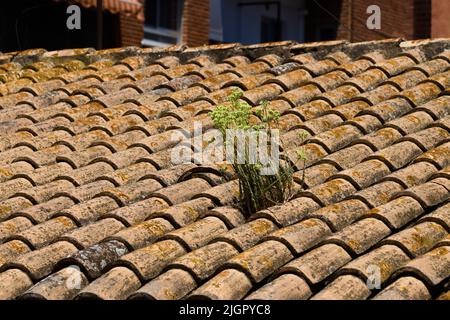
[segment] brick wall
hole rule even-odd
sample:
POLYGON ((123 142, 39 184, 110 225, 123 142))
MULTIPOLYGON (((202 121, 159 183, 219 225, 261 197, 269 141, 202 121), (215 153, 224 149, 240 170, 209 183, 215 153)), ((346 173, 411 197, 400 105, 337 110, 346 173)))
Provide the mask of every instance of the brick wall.
POLYGON ((182 43, 183 43, 189 46, 198 46, 209 43, 209 0, 185 0, 184 3, 182 21, 182 43))
POLYGON ((141 41, 143 38, 143 22, 138 20, 136 16, 128 16, 120 12, 120 26, 121 46, 141 46, 141 41))
POLYGON ((338 29, 337 38, 351 40, 352 42, 368 40, 376 40, 399 37, 409 39, 425 38, 430 37, 431 27, 431 0, 342 0, 342 7, 340 19, 341 23, 338 29), (381 30, 371 30, 366 27, 366 21, 369 16, 366 12, 368 5, 378 5, 381 10, 381 30))

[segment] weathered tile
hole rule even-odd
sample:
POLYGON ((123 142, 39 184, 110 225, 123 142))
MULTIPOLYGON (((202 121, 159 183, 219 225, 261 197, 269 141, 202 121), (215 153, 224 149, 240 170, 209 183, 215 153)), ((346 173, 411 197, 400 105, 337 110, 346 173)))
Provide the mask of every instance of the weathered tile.
POLYGON ((91 280, 95 279, 102 275, 102 273, 106 267, 128 252, 128 250, 124 244, 114 240, 111 240, 103 243, 93 245, 83 250, 79 251, 70 257, 62 259, 56 264, 55 269, 59 269, 72 266, 76 266, 81 269, 81 270, 86 277, 91 280))
POLYGON ((270 235, 264 237, 264 241, 271 240, 275 240, 283 243, 290 249, 293 255, 298 255, 316 244, 321 240, 332 233, 326 223, 321 220, 314 218, 310 218, 297 223, 272 232, 270 235))
POLYGON ((111 218, 106 218, 99 221, 74 230, 66 233, 59 238, 61 240, 67 241, 75 245, 77 248, 82 249, 88 247, 101 241, 107 237, 123 229, 124 229, 124 225, 119 221, 115 219, 111 218))
POLYGON ((384 181, 371 186, 360 191, 349 197, 349 198, 361 200, 362 201, 371 207, 376 207, 386 203, 391 199, 394 195, 403 190, 402 185, 396 182, 390 181, 384 181))
POLYGON ((371 218, 366 218, 355 223, 332 235, 325 240, 324 243, 334 243, 342 246, 347 250, 357 255, 363 253, 376 244, 385 237, 390 234, 390 230, 384 223, 379 220, 371 218))
POLYGON ((403 133, 404 135, 412 133, 425 128, 425 127, 433 122, 433 118, 427 113, 422 111, 417 111, 419 112, 414 112, 400 118, 395 119, 389 122, 386 126, 392 127, 403 133))
POLYGON ((411 261, 395 272, 392 277, 395 279, 403 275, 404 271, 415 275, 430 286, 436 286, 445 280, 450 274, 450 246, 443 246, 434 249, 411 261))
POLYGON ((1 266, 6 263, 12 261, 19 256, 27 253, 31 251, 31 250, 27 244, 19 240, 11 240, 0 244, 0 266, 1 266))
POLYGON ((228 260, 221 268, 223 269, 234 268, 243 272, 250 277, 252 281, 258 283, 268 276, 281 266, 293 258, 292 254, 286 246, 278 241, 270 240, 262 242, 262 243, 251 248, 228 260))
POLYGON ((378 294, 372 299, 377 300, 427 300, 431 299, 430 293, 424 284, 419 280, 413 277, 402 277, 387 287, 378 294))
POLYGON ((291 200, 281 205, 271 207, 265 210, 261 210, 252 217, 256 219, 262 217, 270 220, 280 226, 285 226, 290 225, 301 220, 304 216, 320 208, 319 201, 316 201, 306 196, 301 196, 291 200))
POLYGON ((425 208, 429 208, 434 206, 444 201, 450 197, 450 192, 446 188, 439 184, 431 182, 415 186, 404 191, 400 192, 395 195, 396 198, 403 196, 408 196, 412 197, 416 200, 425 208))
POLYGON ((225 242, 220 241, 218 242, 212 243, 191 252, 173 261, 167 268, 174 269, 182 269, 190 272, 190 273, 198 283, 211 276, 221 265, 234 256, 238 254, 238 250, 231 245, 225 242))
POLYGON ((182 298, 185 296, 197 286, 195 281, 191 275, 186 271, 179 269, 171 269, 152 280, 146 284, 134 293, 129 296, 129 300, 140 300, 144 299, 159 300, 177 300, 182 298))
POLYGON ((338 272, 338 274, 356 274, 366 281, 375 281, 374 285, 383 284, 393 272, 411 260, 401 249, 396 246, 390 245, 383 245, 350 262, 341 268, 338 272), (373 279, 375 275, 379 275, 378 279, 373 279))
POLYGON ((392 171, 397 170, 401 168, 413 160, 422 153, 421 149, 414 143, 409 141, 404 141, 395 144, 377 152, 370 156, 365 159, 376 159, 381 161, 387 165, 392 171))
POLYGON ((302 277, 311 285, 316 285, 321 282, 345 264, 351 260, 351 256, 340 246, 333 244, 326 244, 312 250, 296 259, 288 263, 278 270, 277 274, 292 273, 302 277))
POLYGON ((243 298, 249 291, 252 287, 251 281, 249 279, 244 273, 234 269, 228 269, 221 272, 210 280, 197 289, 188 296, 188 299, 199 299, 222 300, 237 300, 243 298))
POLYGON ((112 210, 119 208, 119 206, 113 198, 106 196, 98 197, 81 203, 73 205, 75 201, 67 197, 59 197, 49 201, 57 200, 59 199, 64 201, 69 200, 71 201, 70 205, 62 206, 53 212, 56 216, 66 216, 77 222, 80 225, 86 225, 96 220, 102 216, 106 213, 112 210))
POLYGON ((176 240, 186 248, 189 248, 189 250, 193 250, 198 248, 204 245, 217 236, 226 232, 227 229, 224 223, 219 219, 215 217, 206 217, 184 227, 168 233, 161 239, 167 239, 176 240))
POLYGON ((436 166, 437 168, 441 169, 449 165, 450 165, 450 142, 447 142, 431 150, 426 152, 415 159, 414 162, 419 162, 424 161, 429 162, 436 166))
POLYGON ((400 132, 393 128, 386 127, 381 129, 358 140, 356 140, 356 143, 364 143, 368 145, 375 150, 380 150, 391 145, 402 137, 400 132))
POLYGON ((385 239, 382 243, 397 245, 412 257, 417 257, 427 252, 440 240, 448 234, 442 226, 433 222, 423 222, 411 227, 403 230, 385 239))
POLYGON ((229 206, 221 206, 212 209, 201 215, 201 217, 208 216, 214 216, 220 218, 226 225, 229 229, 231 229, 237 227, 245 222, 245 218, 243 214, 239 209, 229 206))
POLYGON ((28 244, 32 248, 37 249, 45 246, 57 238, 64 233, 76 228, 76 224, 70 219, 66 217, 57 217, 29 228, 9 238, 12 239, 18 239, 28 244))
POLYGON ((34 284, 26 273, 18 269, 11 269, 0 273, 0 300, 11 300, 15 298, 34 284))
POLYGON ((446 229, 446 231, 450 233, 450 203, 448 203, 440 207, 429 214, 426 215, 421 218, 420 221, 430 221, 438 223, 446 229))
POLYGON ((326 149, 330 153, 338 150, 346 146, 358 138, 362 136, 361 131, 356 127, 351 125, 347 125, 343 125, 319 134, 311 138, 309 142, 313 143, 317 143, 326 149))
POLYGON ((356 144, 333 153, 327 156, 322 160, 318 161, 318 163, 331 163, 335 165, 340 169, 349 169, 356 165, 368 156, 373 153, 373 150, 366 145, 362 144, 356 144))
POLYGON ((48 246, 25 254, 2 266, 1 269, 3 270, 15 268, 19 268, 25 272, 35 281, 39 280, 51 273, 52 269, 57 262, 62 259, 73 254, 78 251, 76 247, 70 243, 65 241, 58 241, 48 246))
POLYGON ((308 217, 312 217, 320 219, 326 222, 330 228, 334 231, 340 230, 349 225, 364 215, 369 211, 368 206, 363 202, 354 198, 349 200, 345 200, 334 204, 329 205, 314 212, 308 215, 308 217))
POLYGON ((123 267, 117 267, 112 269, 101 277, 91 283, 80 292, 77 294, 76 299, 91 299, 114 300, 121 300, 125 299, 133 292, 139 288, 141 284, 137 276, 130 269, 123 267))
POLYGON ((103 216, 107 217, 112 217, 122 222, 124 225, 129 226, 142 222, 157 212, 170 206, 163 200, 159 198, 150 198, 140 201, 138 201, 125 207, 118 208, 116 205, 116 209, 111 211, 103 216))
POLYGON ((426 162, 418 162, 396 171, 385 177, 382 181, 393 181, 397 182, 406 188, 412 187, 412 186, 424 183, 430 178, 433 173, 437 172, 436 167, 430 163, 426 162))
POLYGON ((212 241, 220 241, 227 242, 231 244, 239 250, 243 251, 248 249, 257 243, 261 239, 266 235, 277 229, 276 225, 268 219, 260 218, 255 220, 245 223, 229 231, 214 238, 212 241))
POLYGON ((181 182, 171 186, 165 188, 153 193, 152 197, 157 197, 162 199, 170 204, 177 204, 188 200, 195 195, 206 190, 210 188, 210 186, 208 182, 200 178, 194 178, 187 181, 181 182))
POLYGON ((0 223, 0 242, 3 242, 5 238, 16 234, 33 226, 33 225, 30 220, 24 217, 17 217, 1 222, 0 223))
POLYGON ((385 204, 372 209, 368 212, 367 212, 366 216, 379 218, 384 222, 392 229, 400 229, 415 218, 422 214, 424 211, 422 207, 419 202, 410 197, 399 197, 385 204))
POLYGON ((352 194, 356 192, 356 188, 349 181, 340 178, 329 180, 329 181, 305 191, 298 193, 303 197, 310 197, 323 206, 331 204, 339 201, 352 194))
POLYGON ((161 218, 152 218, 152 219, 145 221, 120 231, 109 237, 106 239, 112 240, 116 240, 121 242, 125 244, 128 248, 132 248, 135 250, 149 245, 159 238, 163 235, 173 230, 174 228, 168 220, 161 218))
POLYGON ((166 241, 161 241, 140 249, 136 250, 121 257, 114 265, 128 267, 136 273, 142 281, 147 281, 157 276, 162 270, 168 264, 176 258, 186 253, 186 250, 177 241, 171 240, 164 240, 166 241))

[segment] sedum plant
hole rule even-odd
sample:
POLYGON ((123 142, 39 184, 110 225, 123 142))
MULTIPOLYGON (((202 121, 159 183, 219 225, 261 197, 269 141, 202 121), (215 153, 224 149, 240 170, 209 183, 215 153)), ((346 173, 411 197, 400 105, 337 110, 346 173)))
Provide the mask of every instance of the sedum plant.
MULTIPOLYGON (((215 126, 221 133, 227 148, 231 147, 234 156, 231 165, 237 176, 239 184, 240 200, 241 209, 248 215, 271 206, 283 203, 292 198, 294 186, 293 178, 294 168, 290 163, 278 159, 270 159, 270 163, 263 163, 253 155, 250 146, 256 144, 258 150, 264 150, 264 147, 268 153, 271 148, 279 148, 279 145, 273 145, 272 137, 277 126, 280 115, 278 111, 270 109, 267 102, 263 102, 253 111, 261 121, 257 123, 252 123, 253 108, 246 102, 240 99, 243 94, 239 91, 235 91, 228 98, 228 104, 218 106, 209 114, 215 126), (262 170, 269 165, 275 167, 273 174, 262 174, 262 170), (228 136, 233 130, 243 136, 244 140, 235 139, 228 136), (261 140, 257 139, 263 134, 268 134, 267 145, 261 145, 261 140)), ((305 159, 304 151, 300 148, 298 157, 305 159)))

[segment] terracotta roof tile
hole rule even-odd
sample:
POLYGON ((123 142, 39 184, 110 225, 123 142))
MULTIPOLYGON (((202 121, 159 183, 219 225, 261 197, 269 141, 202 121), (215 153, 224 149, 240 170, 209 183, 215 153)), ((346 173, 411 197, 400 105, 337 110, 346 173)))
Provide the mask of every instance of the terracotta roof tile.
POLYGON ((390 234, 390 230, 384 223, 379 220, 371 218, 366 218, 355 223, 328 237, 325 241, 325 243, 334 243, 342 246, 350 252, 356 255, 363 253, 376 244, 385 237, 390 234))
POLYGON ((311 298, 313 300, 362 300, 367 299, 370 295, 370 289, 366 285, 364 281, 357 277, 352 275, 344 275, 339 277, 331 283, 318 293, 311 298))
POLYGON ((447 211, 449 192, 449 71, 450 59, 445 40, 413 42, 392 40, 352 44, 343 41, 303 44, 284 42, 244 46, 238 44, 205 46, 197 48, 173 47, 165 49, 122 48, 99 51, 92 49, 47 52, 41 49, 5 54, 0 57, 0 237, 0 299, 30 299, 180 299, 184 298, 247 299, 426 299, 444 297, 448 280, 446 254, 450 226, 447 211), (296 165, 295 188, 301 191, 290 201, 267 208, 248 217, 237 206, 237 180, 233 173, 222 175, 219 165, 175 164, 171 161, 172 148, 180 141, 170 141, 175 131, 193 134, 193 123, 200 120, 205 130, 214 127, 208 114, 236 89, 243 93, 242 99, 255 107, 265 100, 281 114, 279 122, 283 144, 282 157, 296 165), (370 290, 366 284, 368 267, 375 264, 381 267, 382 291, 370 290), (308 157, 304 164, 298 160, 297 149, 303 147, 308 157), (304 130, 311 135, 305 142, 297 136, 304 130), (64 284, 79 279, 78 287, 64 284))
POLYGON ((378 294, 372 299, 377 300, 427 300, 431 298, 429 292, 424 284, 419 280, 413 277, 402 277, 386 288, 378 294))
POLYGON ((384 245, 348 263, 340 269, 337 274, 351 274, 356 275, 366 281, 370 278, 373 273, 373 268, 378 267, 380 271, 380 278, 376 280, 383 284, 393 272, 410 260, 410 259, 399 247, 392 245, 384 245))
POLYGON ((134 271, 142 280, 147 281, 155 277, 172 261, 176 258, 186 253, 186 251, 180 243, 174 240, 164 240, 134 251, 121 257, 114 265, 126 266, 134 271))
POLYGON ((229 206, 222 206, 220 207, 216 207, 200 215, 201 217, 208 216, 213 216, 217 217, 222 220, 229 229, 237 227, 244 223, 245 218, 242 212, 237 208, 229 206))
POLYGON ((312 294, 312 293, 306 282, 301 278, 293 274, 286 274, 279 277, 247 296, 245 300, 305 300, 309 298, 312 294))
POLYGON ((394 200, 370 210, 366 215, 369 216, 378 218, 384 222, 392 229, 398 229, 402 227, 415 218, 422 214, 424 211, 422 207, 419 202, 410 197, 399 197, 394 200))
POLYGON ((368 206, 362 201, 355 199, 349 199, 327 206, 316 211, 308 215, 308 217, 315 217, 320 219, 327 223, 327 224, 333 231, 340 230, 347 226, 364 215, 369 212, 368 206))
POLYGON ((11 269, 0 273, 0 298, 3 300, 9 300, 13 299, 33 285, 33 282, 26 273, 18 269, 11 269))
POLYGON ((436 210, 422 217, 420 221, 432 221, 438 223, 446 229, 446 231, 450 233, 450 215, 448 210, 450 207, 450 203, 444 205, 436 210))
POLYGON ((102 272, 106 266, 117 260, 123 255, 128 253, 128 250, 124 244, 115 240, 108 241, 93 245, 59 261, 55 266, 55 270, 60 269, 63 270, 75 266, 83 272, 83 277, 87 277, 87 279, 93 280, 102 275, 102 272))
POLYGON ((398 193, 398 192, 403 190, 402 185, 398 183, 390 181, 381 182, 374 185, 358 192, 349 197, 351 198, 360 200, 367 204, 370 207, 376 207, 386 203, 391 199, 393 195, 398 193))
POLYGON ((253 246, 258 242, 265 236, 269 234, 273 231, 277 229, 276 225, 269 220, 261 218, 248 222, 214 238, 212 241, 216 242, 217 241, 230 243, 232 245, 240 251, 246 250, 253 246))
MULTIPOLYGON (((139 201, 124 207, 118 208, 117 204, 111 209, 107 209, 108 214, 104 214, 104 217, 113 217, 128 226, 143 222, 146 218, 167 207, 170 205, 162 199, 158 198, 150 198, 145 200, 139 201)), ((96 215, 92 217, 94 219, 99 218, 103 212, 99 211, 96 215)), ((108 203, 112 203, 110 197, 108 203)))
POLYGON ((193 250, 198 248, 206 244, 211 240, 217 236, 227 231, 225 224, 219 219, 215 217, 206 217, 184 227, 168 233, 161 239, 172 239, 177 241, 181 244, 188 250, 193 250))
POLYGON ((64 300, 73 299, 77 293, 87 285, 88 285, 88 281, 82 272, 77 267, 69 266, 51 275, 38 283, 29 289, 20 296, 20 299, 55 300, 64 300))
POLYGON ((23 254, 27 253, 31 251, 30 247, 25 243, 23 241, 17 240, 12 240, 2 243, 0 246, 0 265, 2 265, 13 260, 19 256, 23 254))
POLYGON ((76 252, 77 248, 70 243, 65 241, 59 241, 37 250, 26 253, 18 257, 12 261, 5 264, 1 267, 1 270, 5 270, 17 268, 25 272, 35 281, 39 280, 50 274, 55 263, 64 258, 76 252))
POLYGON ((205 299, 220 300, 241 299, 248 293, 252 286, 250 279, 242 272, 234 269, 228 269, 221 272, 203 285, 191 293, 187 298, 194 299, 205 299))
POLYGON ((70 219, 65 217, 57 217, 27 229, 8 238, 11 239, 16 239, 20 240, 25 243, 31 248, 36 249, 40 248, 48 244, 64 233, 75 228, 76 228, 76 224, 70 219))
POLYGON ((140 282, 137 276, 130 269, 123 267, 115 267, 106 273, 100 278, 91 283, 77 294, 76 299, 92 299, 113 300, 124 299, 134 291, 140 287, 140 282))
POLYGON ((162 217, 169 221, 173 225, 177 227, 182 227, 194 222, 215 206, 212 200, 204 197, 202 197, 195 199, 191 200, 165 208, 155 213, 150 217, 162 217))
POLYGON ((283 228, 273 232, 269 235, 264 237, 264 241, 271 240, 276 240, 286 245, 291 250, 292 254, 296 256, 310 248, 331 233, 331 231, 327 224, 318 219, 312 218, 311 219, 307 219, 295 224, 283 228))
POLYGON ((68 232, 61 236, 59 239, 69 242, 75 245, 77 248, 82 249, 90 246, 99 242, 109 236, 119 231, 124 228, 123 224, 115 219, 111 218, 107 218, 99 221, 68 232))
POLYGON ((443 202, 450 197, 450 192, 446 188, 439 184, 430 182, 424 184, 416 186, 401 192, 394 197, 406 196, 410 196, 418 201, 424 208, 428 208, 436 205, 443 202))
POLYGON ((311 195, 309 193, 304 196, 294 199, 282 205, 276 206, 263 210, 259 212, 254 215, 255 218, 263 217, 273 221, 280 226, 286 226, 297 222, 308 213, 312 212, 320 208, 320 205, 317 200, 312 197, 307 197, 311 195))
POLYGON ((129 296, 129 299, 135 299, 142 300, 140 299, 171 300, 175 300, 180 299, 187 295, 191 291, 197 287, 195 281, 189 272, 181 269, 173 269, 165 272, 156 278, 146 284, 134 293, 129 296))
POLYGON ((326 244, 312 250, 300 257, 290 262, 278 270, 278 274, 295 274, 305 279, 308 284, 313 287, 320 283, 330 275, 352 259, 350 256, 343 248, 338 245, 332 244, 326 244))
POLYGON ((446 142, 439 146, 417 157, 414 161, 417 162, 425 161, 431 163, 440 169, 445 167, 449 165, 450 163, 449 157, 448 157, 450 153, 450 142, 446 142))
MULTIPOLYGON (((26 217, 34 223, 40 223, 45 221, 51 218, 55 214, 59 211, 70 207, 76 203, 73 200, 65 197, 57 197, 59 198, 52 199, 46 202, 32 206, 22 206, 14 212, 12 216, 21 216, 26 217)), ((17 202, 25 198, 13 198, 18 199, 17 202)))
POLYGON ((222 266, 223 269, 227 269, 231 268, 242 271, 250 278, 252 282, 258 283, 268 276, 285 263, 292 259, 292 255, 288 248, 280 242, 272 240, 268 240, 247 250, 232 258, 222 266))
POLYGON ((17 217, 4 221, 0 222, 0 241, 5 241, 3 240, 10 236, 18 233, 31 227, 32 225, 31 221, 28 219, 24 217, 17 217))
POLYGON ((448 291, 446 291, 446 292, 440 295, 437 299, 438 300, 449 300, 450 298, 450 292, 448 291))
POLYGON ((179 258, 178 258, 168 265, 167 269, 182 269, 189 272, 198 283, 210 277, 216 270, 221 265, 234 256, 238 254, 238 251, 231 245, 225 242, 219 241, 205 246, 195 250, 179 258))
POLYGON ((449 266, 450 262, 449 255, 450 251, 448 246, 443 246, 432 250, 419 257, 414 259, 398 270, 396 272, 393 276, 394 280, 407 272, 414 275, 424 282, 424 283, 432 288, 443 282, 449 275, 450 270, 449 266))
POLYGON ((422 222, 410 228, 401 231, 389 237, 381 242, 397 245, 412 257, 420 256, 428 251, 442 238, 448 234, 443 227, 433 222, 422 222))

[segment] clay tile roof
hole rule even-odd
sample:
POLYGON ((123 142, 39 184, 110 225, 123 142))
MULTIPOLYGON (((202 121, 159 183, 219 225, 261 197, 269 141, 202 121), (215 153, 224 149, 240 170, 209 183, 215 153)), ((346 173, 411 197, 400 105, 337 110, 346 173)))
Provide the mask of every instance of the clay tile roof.
MULTIPOLYGON (((89 48, 48 52, 38 49, 2 54, 0 64, 0 299, 313 299, 448 299, 450 269, 450 39, 407 42, 395 39, 354 44, 341 41, 300 44, 288 42, 251 45, 230 44, 188 48, 177 46, 164 49, 117 48, 98 51, 89 48), (293 200, 247 216, 235 206, 239 188, 233 173, 225 173, 218 164, 173 163, 170 156, 177 141, 170 140, 175 131, 179 137, 192 132, 194 120, 208 127, 213 125, 207 113, 226 100, 233 90, 243 91, 242 99, 255 107, 265 100, 280 113, 282 156, 296 164, 295 182, 304 187, 293 200), (302 130, 310 134, 303 144, 307 155, 305 181, 296 154, 302 130), (374 273, 380 276, 371 287, 374 273)), ((107 10, 127 10, 135 14, 132 1, 105 1, 107 10)), ((79 1, 88 7, 93 1, 79 1)))

